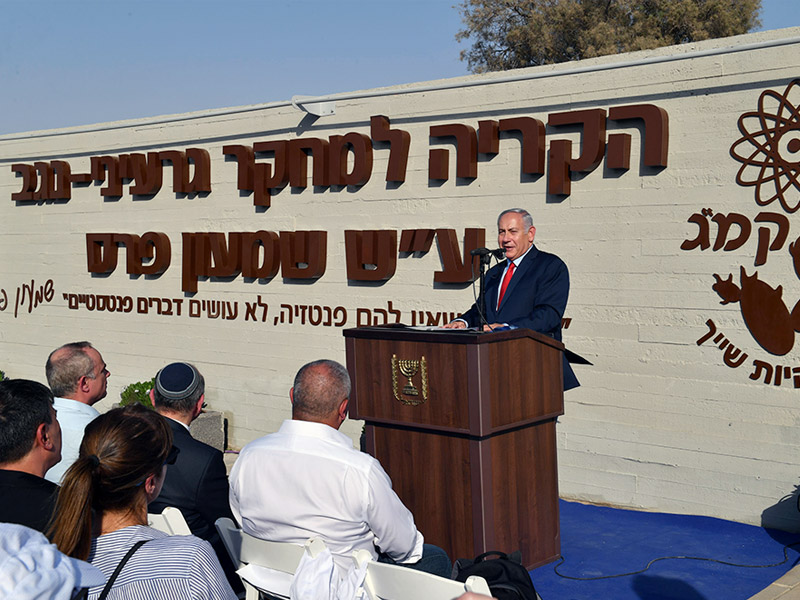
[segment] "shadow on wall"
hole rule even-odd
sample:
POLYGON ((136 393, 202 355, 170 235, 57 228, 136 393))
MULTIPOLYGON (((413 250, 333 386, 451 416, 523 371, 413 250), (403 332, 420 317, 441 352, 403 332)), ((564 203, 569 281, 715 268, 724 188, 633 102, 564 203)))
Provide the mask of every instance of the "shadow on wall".
POLYGON ((677 578, 658 576, 637 575, 634 579, 633 584, 633 589, 640 599, 645 600, 651 600, 655 599, 664 600, 706 600, 706 597, 698 592, 693 586, 677 578))
POLYGON ((761 526, 768 529, 774 529, 786 532, 791 532, 795 533, 800 532, 800 508, 798 504, 800 501, 800 484, 796 484, 793 491, 782 498, 775 504, 767 508, 762 512, 761 519, 761 526))

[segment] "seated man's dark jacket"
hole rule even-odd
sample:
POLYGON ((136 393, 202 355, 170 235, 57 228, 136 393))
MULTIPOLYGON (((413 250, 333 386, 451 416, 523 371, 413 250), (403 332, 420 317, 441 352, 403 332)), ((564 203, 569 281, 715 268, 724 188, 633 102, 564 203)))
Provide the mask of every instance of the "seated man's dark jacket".
POLYGON ((180 451, 174 464, 168 465, 165 479, 160 495, 147 507, 150 513, 161 513, 165 507, 172 506, 180 509, 193 534, 214 544, 219 538, 214 525, 217 518, 224 517, 233 518, 229 504, 229 486, 222 453, 211 446, 193 438, 182 424, 172 419, 167 419, 173 433, 173 443, 180 451))
MULTIPOLYGON (((499 307, 497 301, 501 280, 506 264, 505 260, 488 271, 485 280, 485 316, 487 324, 502 323, 543 333, 561 341, 561 325, 569 294, 569 275, 565 263, 555 255, 540 251, 533 245, 520 263, 512 277, 499 307)), ((570 364, 564 356, 563 365, 564 389, 568 390, 579 385, 570 364)), ((478 307, 474 304, 462 317, 470 327, 479 327, 482 323, 478 307)))
POLYGON ((170 418, 165 418, 173 433, 173 445, 180 450, 175 463, 167 466, 166 476, 159 496, 147 506, 150 513, 160 513, 168 506, 179 508, 193 534, 210 542, 215 551, 229 581, 236 591, 241 588, 241 583, 222 541, 215 528, 215 521, 222 516, 234 520, 229 503, 229 485, 222 452, 211 446, 193 438, 184 425, 170 418))
POLYGON ((20 524, 44 533, 54 510, 59 487, 55 484, 43 478, 23 472, 8 470, 0 470, 0 522, 20 524))

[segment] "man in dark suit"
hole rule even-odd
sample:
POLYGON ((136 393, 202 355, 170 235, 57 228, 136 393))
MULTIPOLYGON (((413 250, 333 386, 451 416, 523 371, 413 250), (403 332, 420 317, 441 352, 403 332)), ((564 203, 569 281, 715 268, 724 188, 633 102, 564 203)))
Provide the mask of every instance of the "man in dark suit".
POLYGON ((53 406, 54 396, 47 387, 37 382, 19 379, 7 379, 0 382, 0 522, 19 524, 44 532, 55 507, 58 485, 44 479, 45 473, 61 459, 61 429, 53 406))
POLYGON ((180 450, 174 464, 168 465, 161 493, 147 508, 150 513, 159 513, 169 506, 179 508, 193 534, 210 542, 214 548, 231 584, 241 586, 239 579, 215 527, 215 521, 221 517, 233 518, 228 501, 229 487, 226 469, 221 451, 192 437, 188 426, 200 415, 204 406, 204 378, 194 366, 188 363, 178 362, 167 365, 157 373, 151 398, 157 411, 166 418, 173 433, 173 445, 180 450))
MULTIPOLYGON (((536 231, 530 214, 523 209, 513 208, 502 212, 498 218, 498 244, 505 253, 506 260, 488 271, 485 282, 485 305, 481 311, 475 303, 466 313, 444 327, 451 328, 482 327, 486 331, 506 326, 526 328, 551 336, 561 342, 561 323, 569 293, 569 276, 567 268, 563 261, 555 255, 538 250, 533 243, 536 231)), ((564 361, 564 390, 571 389, 579 384, 565 356, 564 361)))

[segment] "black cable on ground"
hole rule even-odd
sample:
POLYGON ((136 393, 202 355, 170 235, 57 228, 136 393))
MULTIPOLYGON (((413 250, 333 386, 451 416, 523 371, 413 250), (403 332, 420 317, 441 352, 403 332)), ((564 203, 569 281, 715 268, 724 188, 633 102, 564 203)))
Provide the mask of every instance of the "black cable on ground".
POLYGON ((673 559, 678 560, 689 560, 711 562, 733 567, 746 568, 768 568, 780 566, 784 564, 789 560, 788 549, 794 546, 800 545, 800 541, 783 546, 784 560, 777 563, 762 565, 755 565, 739 564, 711 558, 688 556, 672 556, 660 557, 652 560, 641 570, 617 574, 592 577, 577 577, 565 575, 559 572, 558 568, 565 562, 566 558, 562 556, 558 563, 554 567, 554 572, 559 576, 566 579, 578 581, 588 581, 608 579, 624 577, 643 573, 649 569, 653 564, 660 561, 673 559))

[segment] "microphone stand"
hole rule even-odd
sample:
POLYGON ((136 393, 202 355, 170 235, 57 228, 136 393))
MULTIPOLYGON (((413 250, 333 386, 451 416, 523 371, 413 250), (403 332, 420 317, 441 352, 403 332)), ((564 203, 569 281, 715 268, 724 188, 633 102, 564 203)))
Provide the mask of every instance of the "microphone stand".
POLYGON ((477 306, 479 315, 481 320, 481 325, 489 325, 485 315, 485 279, 486 269, 490 262, 492 255, 491 253, 488 253, 480 255, 479 268, 479 294, 477 306))

